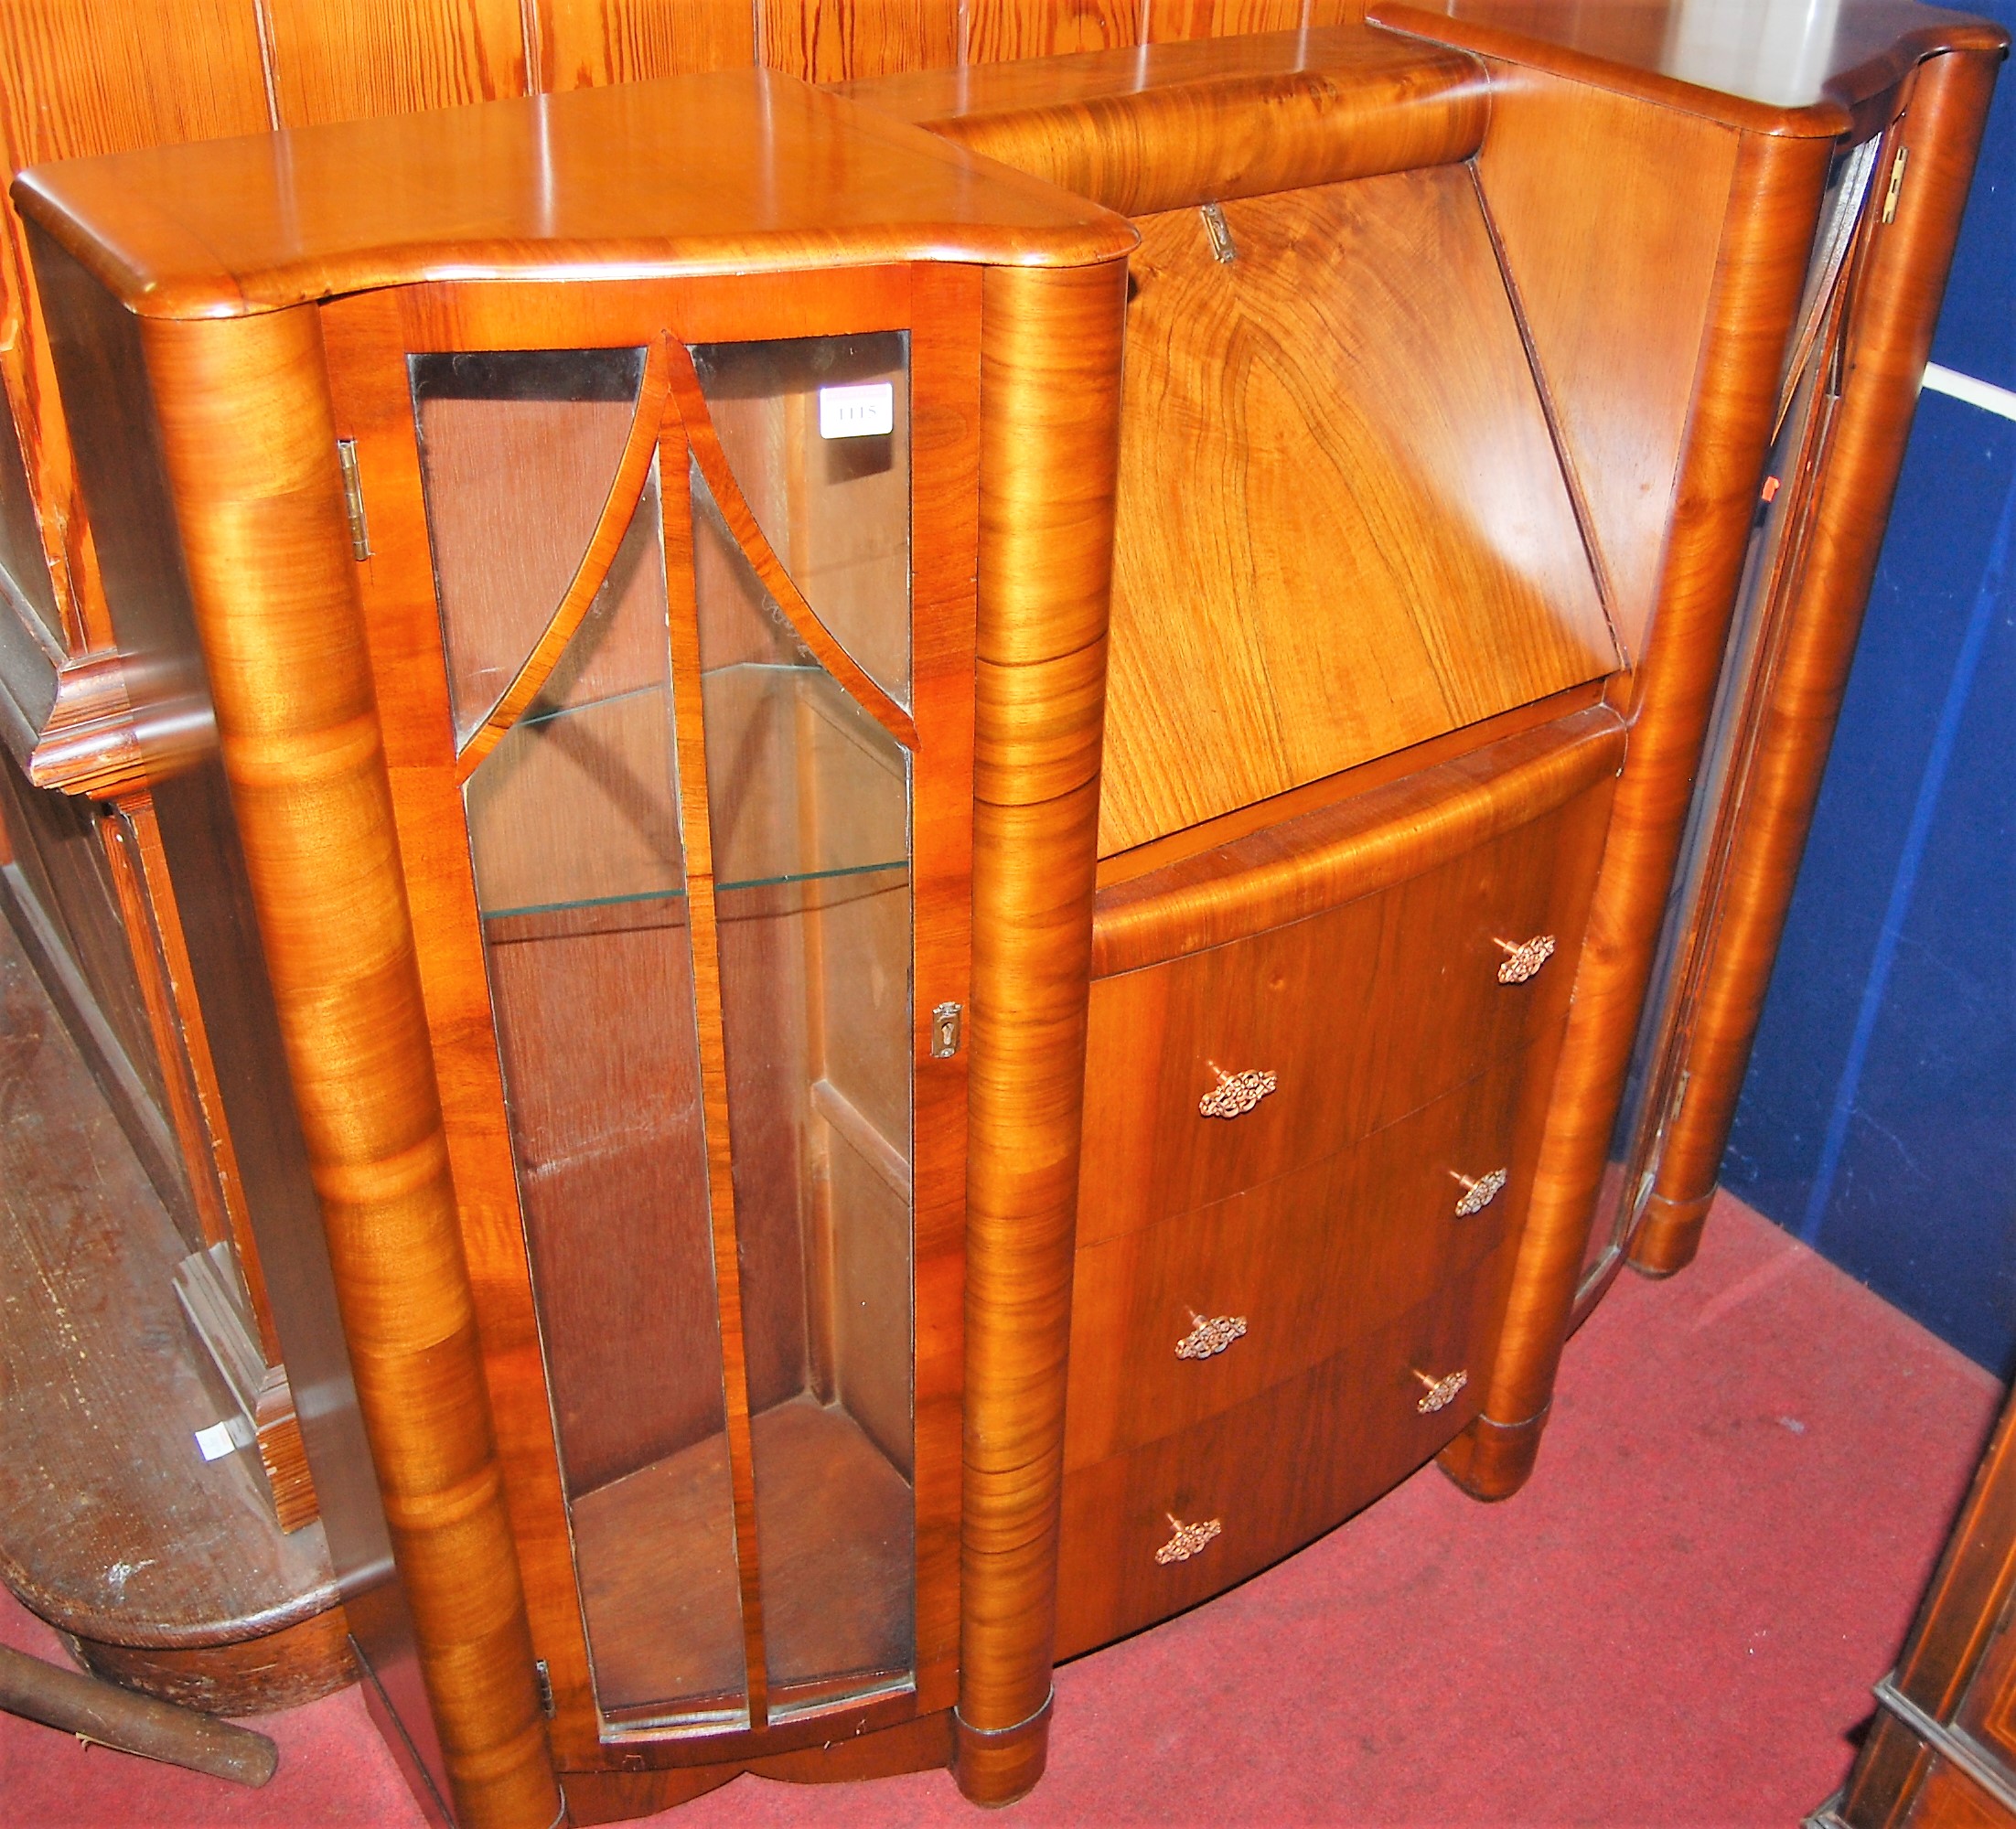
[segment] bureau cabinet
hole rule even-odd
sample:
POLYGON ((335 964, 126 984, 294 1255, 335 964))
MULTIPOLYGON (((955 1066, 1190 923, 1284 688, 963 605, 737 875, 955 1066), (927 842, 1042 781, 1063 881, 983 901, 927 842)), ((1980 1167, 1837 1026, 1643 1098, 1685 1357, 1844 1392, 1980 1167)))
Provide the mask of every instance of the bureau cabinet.
POLYGON ((856 82, 847 94, 1130 216, 1142 238, 1131 263, 1060 1556, 1059 1645, 1078 1651, 1196 1602, 1334 1525, 1432 1458, 1479 1498, 1513 1493, 1533 1468, 1563 1340, 1631 1247, 1647 1271, 1677 1268, 1699 1231, 1841 684, 2002 35, 1955 15, 1869 4, 1818 21, 1798 59, 1741 49, 1734 15, 1710 29, 1688 8, 1379 4, 1358 24, 856 82))

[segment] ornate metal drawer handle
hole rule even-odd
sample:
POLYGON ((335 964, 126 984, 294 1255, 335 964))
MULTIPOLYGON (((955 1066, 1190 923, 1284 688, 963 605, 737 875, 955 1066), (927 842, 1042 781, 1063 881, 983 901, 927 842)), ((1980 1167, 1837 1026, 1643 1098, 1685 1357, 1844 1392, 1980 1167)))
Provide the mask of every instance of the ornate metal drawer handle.
POLYGON ((1191 1524, 1181 1523, 1172 1514, 1165 1513, 1174 1531, 1171 1540, 1155 1551, 1154 1561, 1163 1566, 1189 1560, 1222 1534, 1222 1522, 1216 1518, 1191 1524))
POLYGON ((1270 1070, 1249 1070, 1233 1075, 1214 1067, 1218 1076, 1218 1086, 1200 1098, 1198 1107, 1200 1116, 1230 1119, 1250 1111, 1277 1088, 1276 1074, 1270 1070))
POLYGON ((1437 1381, 1417 1369, 1413 1374, 1426 1388, 1425 1395, 1416 1402, 1418 1413, 1424 1415, 1433 1414, 1447 1407, 1467 1385, 1467 1370, 1458 1370, 1437 1381))
POLYGON ((1471 1216, 1487 1207, 1507 1183, 1507 1170, 1499 1167, 1474 1180, 1451 1170, 1452 1177, 1459 1182, 1464 1191, 1454 1206, 1457 1216, 1471 1216))
POLYGON ((1508 956, 1498 968, 1497 977, 1500 983, 1508 985, 1522 983, 1535 976, 1554 954, 1557 948, 1556 936, 1542 934, 1518 945, 1499 938, 1496 942, 1508 956))
POLYGON ((1194 1328, 1175 1347, 1175 1354, 1181 1360, 1204 1360, 1224 1352, 1238 1339, 1245 1336, 1248 1331, 1247 1319, 1242 1316, 1205 1317, 1193 1311, 1194 1328))

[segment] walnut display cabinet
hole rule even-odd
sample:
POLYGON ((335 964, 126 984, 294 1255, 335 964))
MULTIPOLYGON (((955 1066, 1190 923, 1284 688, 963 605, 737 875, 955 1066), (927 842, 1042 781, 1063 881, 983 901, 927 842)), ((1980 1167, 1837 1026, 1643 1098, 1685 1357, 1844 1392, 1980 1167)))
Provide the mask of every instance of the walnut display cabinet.
POLYGON ((209 812, 205 864, 246 886, 245 979, 262 986, 292 1100, 299 1168, 320 1201, 339 1330, 316 1372, 356 1401, 312 1422, 309 1445, 373 1698, 424 1798, 469 1825, 589 1822, 659 1808, 750 1768, 813 1779, 957 1762, 973 1795, 1013 1795, 1040 1771, 1049 1688, 1049 1596, 1086 986, 1126 224, 786 78, 751 71, 48 167, 20 184, 70 421, 152 769, 209 812))

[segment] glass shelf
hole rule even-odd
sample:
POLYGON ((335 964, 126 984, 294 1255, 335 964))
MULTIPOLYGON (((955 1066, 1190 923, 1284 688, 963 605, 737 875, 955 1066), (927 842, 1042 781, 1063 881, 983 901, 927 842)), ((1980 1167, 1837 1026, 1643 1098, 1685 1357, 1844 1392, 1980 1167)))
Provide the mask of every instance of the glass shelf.
MULTIPOLYGON (((640 822, 637 786, 670 772, 670 693, 663 682, 576 704, 534 705, 471 782, 471 825, 478 836, 480 914, 496 920, 682 899, 687 892, 675 821, 667 810, 640 822)), ((702 676, 710 730, 726 726, 718 747, 737 777, 735 810, 714 835, 717 893, 826 882, 908 870, 902 762, 885 734, 821 669, 799 666, 740 664, 702 676), (845 816, 815 823, 799 815, 812 802, 845 816)))

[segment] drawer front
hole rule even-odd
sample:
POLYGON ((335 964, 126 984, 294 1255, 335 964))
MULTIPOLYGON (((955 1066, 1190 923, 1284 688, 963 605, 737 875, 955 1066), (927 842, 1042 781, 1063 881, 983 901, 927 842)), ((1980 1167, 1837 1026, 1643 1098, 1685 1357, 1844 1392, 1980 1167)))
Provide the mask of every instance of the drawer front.
POLYGON ((1178 1434, 1065 1475, 1060 1549, 1058 1656, 1071 1656, 1174 1614, 1238 1582, 1336 1525, 1436 1454, 1475 1415, 1502 1316, 1510 1243, 1489 1254, 1436 1300, 1415 1308, 1293 1378, 1178 1434), (1469 1374, 1461 1389, 1432 1386, 1460 1372, 1469 1374))
POLYGON ((1462 1084, 1560 1023, 1568 1000, 1602 826, 1582 815, 1603 809, 1588 795, 1413 880, 1281 928, 1092 984, 1078 1238, 1092 1243, 1225 1197, 1332 1154, 1462 1084), (1508 949, 1550 936, 1556 951, 1528 976, 1520 976, 1508 949))
POLYGON ((1344 1151, 1200 1209, 1079 1247, 1075 1272, 1066 1465, 1085 1466, 1177 1431, 1240 1403, 1326 1358, 1464 1278, 1522 1219, 1540 1126, 1519 1121, 1522 1106, 1544 1112, 1544 1089, 1529 1083, 1552 1059, 1550 1048, 1522 1054, 1344 1151))

